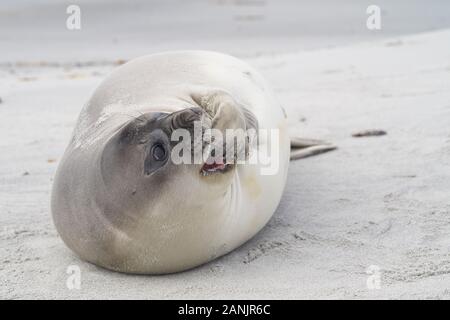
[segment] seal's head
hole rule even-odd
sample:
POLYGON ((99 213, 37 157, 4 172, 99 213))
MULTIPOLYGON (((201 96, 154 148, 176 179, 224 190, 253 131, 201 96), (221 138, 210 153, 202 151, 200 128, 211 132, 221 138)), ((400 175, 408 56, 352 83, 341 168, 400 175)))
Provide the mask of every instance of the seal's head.
MULTIPOLYGON (((240 107, 232 97, 227 93, 219 91, 213 91, 208 94, 191 95, 192 101, 196 106, 171 113, 151 112, 129 121, 109 140, 103 152, 101 163, 101 171, 105 183, 123 184, 127 182, 129 188, 136 191, 151 185, 153 190, 157 187, 159 191, 171 181, 175 181, 189 190, 191 195, 195 185, 198 189, 204 186, 205 190, 195 190, 199 194, 206 195, 212 192, 218 192, 222 194, 228 189, 237 161, 248 158, 250 143, 247 130, 250 122, 256 128, 255 121, 246 121, 251 118, 245 108, 240 107)), ((180 193, 175 197, 180 199, 180 193)))
POLYGON ((192 108, 172 113, 148 113, 132 120, 122 127, 106 144, 101 157, 101 174, 105 184, 122 185, 133 193, 150 188, 154 195, 156 190, 160 190, 171 181, 176 180, 178 184, 186 186, 204 185, 209 191, 212 185, 224 190, 228 187, 232 174, 235 169, 234 157, 227 157, 225 144, 221 155, 215 155, 217 149, 211 150, 211 146, 217 146, 217 141, 205 138, 209 131, 216 130, 212 126, 212 121, 206 112, 200 108, 192 108))

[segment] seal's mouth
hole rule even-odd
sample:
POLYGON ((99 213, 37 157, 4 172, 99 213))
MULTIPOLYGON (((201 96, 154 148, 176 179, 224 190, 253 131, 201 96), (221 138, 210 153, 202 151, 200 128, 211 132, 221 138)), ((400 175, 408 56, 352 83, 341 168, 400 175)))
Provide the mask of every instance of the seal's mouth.
POLYGON ((206 176, 219 173, 224 173, 231 169, 233 166, 233 164, 229 164, 225 163, 225 159, 220 159, 219 161, 210 159, 204 163, 200 171, 201 175, 206 176))

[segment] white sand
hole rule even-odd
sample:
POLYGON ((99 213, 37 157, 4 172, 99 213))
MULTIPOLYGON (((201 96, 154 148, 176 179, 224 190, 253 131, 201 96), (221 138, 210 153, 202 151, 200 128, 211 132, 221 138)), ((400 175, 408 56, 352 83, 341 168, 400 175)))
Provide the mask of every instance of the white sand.
POLYGON ((52 178, 81 107, 92 91, 113 67, 114 63, 82 67, 8 66, 3 64, 0 69, 0 168, 0 298, 372 298, 450 298, 450 130, 450 30, 338 48, 285 54, 266 55, 245 59, 261 71, 273 85, 288 113, 293 131, 304 136, 329 139, 340 147, 338 151, 292 163, 285 193, 279 208, 268 225, 252 240, 228 255, 194 270, 168 276, 132 276, 106 271, 79 260, 64 245, 52 225, 49 208, 52 178), (66 268, 78 264, 82 273, 81 290, 68 290, 66 268), (368 290, 366 270, 371 264, 381 267, 381 289, 368 290), (387 130, 388 136, 353 139, 351 132, 373 128, 387 130))

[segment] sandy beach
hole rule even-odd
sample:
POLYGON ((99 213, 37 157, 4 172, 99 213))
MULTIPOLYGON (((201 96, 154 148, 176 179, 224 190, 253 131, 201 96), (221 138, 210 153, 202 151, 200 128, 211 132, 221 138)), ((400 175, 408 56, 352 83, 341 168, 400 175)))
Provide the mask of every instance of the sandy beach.
MULTIPOLYGON (((330 21, 338 27, 342 19, 350 22, 333 30, 335 34, 309 21, 300 22, 296 33, 268 12, 289 12, 290 0, 279 6, 271 2, 244 6, 245 14, 229 1, 208 1, 210 16, 203 12, 201 24, 184 17, 182 8, 167 19, 173 7, 156 2, 148 17, 132 18, 141 3, 132 8, 113 1, 111 8, 124 8, 125 19, 132 21, 125 32, 115 24, 100 26, 100 2, 79 1, 87 20, 78 34, 65 30, 52 32, 54 25, 65 20, 64 4, 48 1, 38 1, 34 12, 29 5, 8 3, 0 10, 0 137, 0 299, 97 299, 102 298, 179 299, 344 299, 450 299, 450 293, 450 90, 450 38, 449 5, 436 0, 436 16, 424 15, 419 26, 412 24, 420 7, 389 25, 389 17, 401 16, 397 6, 387 10, 386 32, 373 35, 365 30, 365 5, 342 9, 347 14, 330 21), (160 276, 134 276, 107 271, 80 260, 63 243, 51 222, 50 197, 53 176, 70 137, 80 110, 98 84, 117 66, 140 54, 182 48, 219 50, 238 56, 259 70, 272 85, 288 116, 290 129, 294 135, 325 139, 336 144, 339 150, 291 163, 288 181, 280 206, 269 223, 257 236, 229 254, 203 266, 182 273, 160 276), (67 288, 67 267, 76 265, 81 271, 81 288, 67 288), (195 32, 216 15, 222 17, 212 30, 206 30, 194 42, 195 32), (384 136, 354 138, 352 133, 369 129, 385 130, 384 136), (18 23, 28 18, 40 20, 35 30, 42 31, 42 39, 27 31, 32 27, 18 23), (184 38, 167 21, 187 30, 184 38), (379 278, 379 287, 369 285, 373 275, 379 278), (231 6, 231 13, 219 14, 223 6, 231 6), (352 14, 362 7, 362 21, 352 14), (152 31, 142 32, 147 24, 156 26, 152 31), (228 18, 234 21, 229 29, 225 27, 228 18), (160 31, 164 26, 168 30, 162 38, 160 31)), ((196 12, 204 3, 195 0, 189 10, 196 12)))

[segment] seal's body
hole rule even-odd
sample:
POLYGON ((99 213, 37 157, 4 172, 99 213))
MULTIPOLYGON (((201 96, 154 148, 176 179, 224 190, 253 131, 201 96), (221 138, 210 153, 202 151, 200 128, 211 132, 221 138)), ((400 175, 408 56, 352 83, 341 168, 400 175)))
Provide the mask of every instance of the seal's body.
POLYGON ((213 52, 185 51, 151 55, 136 59, 118 68, 99 86, 81 113, 72 139, 59 165, 52 192, 52 213, 57 230, 67 245, 83 259, 101 266, 121 272, 154 274, 182 271, 209 261, 232 250, 254 236, 267 222, 274 212, 281 198, 286 181, 290 149, 284 113, 260 75, 244 62, 229 56, 213 52), (257 148, 264 148, 269 144, 276 145, 278 166, 275 172, 262 174, 262 163, 212 167, 199 164, 173 164, 167 155, 173 148, 169 133, 178 128, 190 128, 194 119, 210 119, 209 126, 220 130, 240 128, 277 129, 277 139, 259 139, 257 148))

